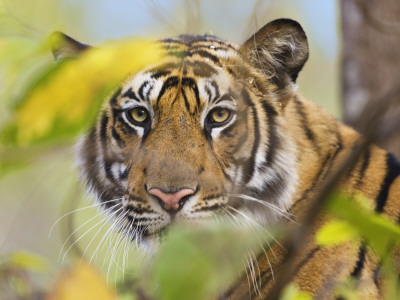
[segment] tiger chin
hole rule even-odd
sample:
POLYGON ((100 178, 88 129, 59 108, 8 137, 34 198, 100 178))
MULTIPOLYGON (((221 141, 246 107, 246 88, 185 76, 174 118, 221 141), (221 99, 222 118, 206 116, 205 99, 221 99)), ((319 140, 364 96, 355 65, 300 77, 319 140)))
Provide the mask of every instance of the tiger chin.
MULTIPOLYGON (((93 128, 81 141, 78 148, 80 169, 89 190, 103 206, 106 213, 120 218, 120 226, 131 231, 131 237, 143 244, 157 245, 170 225, 176 223, 204 223, 219 215, 245 217, 262 226, 284 221, 288 211, 299 224, 309 208, 309 201, 317 192, 329 173, 342 161, 359 136, 357 132, 341 123, 314 104, 298 95, 296 80, 309 56, 307 37, 299 23, 288 19, 278 19, 267 24, 239 46, 210 35, 196 36, 184 35, 159 41, 165 55, 160 62, 128 77, 111 96, 93 128)), ((331 283, 341 283, 351 276, 360 281, 360 295, 370 298, 381 298, 381 283, 374 277, 380 265, 371 251, 359 242, 348 243, 332 248, 319 248, 311 239, 297 261, 298 265, 295 282, 300 289, 324 298, 334 298, 331 283)), ((353 194, 360 193, 367 197, 376 211, 396 221, 400 213, 400 166, 392 155, 375 146, 370 146, 357 163, 353 171, 342 178, 337 187, 353 194)), ((248 287, 247 279, 240 280, 226 293, 230 299, 265 297, 274 285, 272 274, 285 259, 285 250, 275 244, 271 250, 275 254, 267 258, 260 254, 258 261, 261 284, 258 295, 248 287)), ((91 48, 64 35, 63 43, 52 50, 57 60, 77 55, 91 48)), ((327 219, 323 214, 316 223, 314 233, 327 219)))

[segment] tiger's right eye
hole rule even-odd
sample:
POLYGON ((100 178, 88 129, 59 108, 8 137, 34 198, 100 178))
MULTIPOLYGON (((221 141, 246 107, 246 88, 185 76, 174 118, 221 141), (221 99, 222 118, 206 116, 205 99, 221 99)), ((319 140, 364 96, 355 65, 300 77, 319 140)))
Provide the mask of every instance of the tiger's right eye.
POLYGON ((147 122, 149 118, 149 114, 147 110, 145 108, 141 107, 137 107, 127 111, 127 116, 129 120, 130 121, 134 124, 138 125, 142 125, 147 122))

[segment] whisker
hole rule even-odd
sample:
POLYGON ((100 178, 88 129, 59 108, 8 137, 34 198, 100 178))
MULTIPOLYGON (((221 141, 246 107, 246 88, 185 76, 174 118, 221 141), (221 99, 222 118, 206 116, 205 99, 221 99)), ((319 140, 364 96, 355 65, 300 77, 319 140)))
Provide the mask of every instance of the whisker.
POLYGON ((262 298, 260 289, 262 282, 261 284, 261 279, 260 275, 261 273, 257 258, 254 252, 255 251, 250 250, 250 256, 252 257, 254 272, 255 276, 256 288, 258 292, 257 294, 262 298), (256 268, 254 268, 254 263, 255 265, 256 268), (258 276, 255 275, 258 273, 258 276), (257 280, 257 276, 258 278, 258 283, 257 280))
POLYGON ((251 224, 252 224, 257 228, 261 230, 267 234, 268 236, 272 238, 274 242, 275 242, 284 249, 285 249, 281 243, 270 233, 263 227, 255 221, 243 213, 236 209, 231 206, 229 206, 227 207, 231 209, 234 211, 239 214, 246 220, 251 224))
POLYGON ((104 268, 105 262, 105 261, 109 255, 110 254, 109 266, 107 274, 107 281, 108 283, 108 278, 110 267, 113 261, 112 262, 112 257, 111 255, 113 254, 114 248, 119 237, 118 231, 120 224, 125 221, 124 220, 125 217, 128 213, 128 211, 118 216, 118 217, 112 224, 109 230, 108 231, 108 237, 106 241, 106 244, 108 240, 109 242, 109 246, 103 261, 103 264, 102 269, 104 268), (117 234, 112 234, 114 230, 115 230, 117 234))
POLYGON ((250 270, 250 267, 248 263, 247 257, 246 257, 242 260, 244 260, 243 264, 244 263, 246 275, 248 283, 249 292, 250 298, 251 296, 251 286, 249 274, 250 270))
MULTIPOLYGON (((83 234, 76 240, 74 242, 66 251, 62 259, 62 263, 63 262, 67 254, 72 247, 87 234, 95 227, 104 222, 106 222, 107 219, 103 219, 97 223, 88 230, 83 234)), ((122 207, 115 212, 113 213, 115 214, 120 210, 124 208, 122 207)))
MULTIPOLYGON (((271 271, 271 275, 274 282, 275 282, 274 272, 272 266, 272 265, 269 258, 267 253, 261 241, 259 241, 259 243, 263 251, 268 263, 269 267, 271 271)), ((277 258, 274 252, 271 247, 270 245, 269 247, 270 249, 275 258, 276 260, 277 258)))
MULTIPOLYGON (((104 223, 93 237, 87 246, 82 256, 82 259, 85 255, 85 254, 96 237, 100 232, 107 224, 109 220, 113 217, 114 217, 114 214, 112 214, 108 215, 105 219, 105 222, 104 223)), ((90 264, 90 261, 89 262, 90 264)))
POLYGON ((290 221, 295 223, 298 224, 296 221, 289 217, 294 215, 282 209, 271 203, 252 197, 248 195, 238 194, 228 194, 229 197, 235 197, 240 198, 244 200, 252 201, 260 204, 272 210, 290 221))
POLYGON ((130 238, 130 232, 132 229, 133 223, 131 223, 129 227, 126 228, 125 234, 127 235, 125 240, 125 244, 123 256, 123 281, 125 278, 125 268, 128 263, 129 256, 130 238), (126 262, 126 265, 125 264, 126 262))
MULTIPOLYGON (((111 253, 111 257, 110 262, 111 262, 110 267, 111 265, 113 263, 115 263, 118 269, 118 263, 115 259, 115 255, 120 245, 124 238, 124 235, 120 233, 118 235, 117 233, 117 238, 112 251, 111 253)), ((119 228, 126 220, 121 219, 121 224, 118 225, 119 228)), ((127 213, 123 216, 125 217, 128 212, 125 212, 127 213)), ((110 268, 109 266, 108 273, 110 271, 110 268)), ((108 274, 107 272, 107 277, 108 279, 108 274)))
MULTIPOLYGON (((72 232, 66 239, 61 248, 59 253, 58 260, 59 261, 61 254, 62 253, 65 246, 69 239, 80 229, 91 221, 97 217, 101 216, 103 212, 98 212, 97 214, 88 220, 86 221, 72 232)), ((115 207, 117 205, 115 205, 106 210, 106 211, 111 209, 115 207)))
POLYGON ((65 217, 73 213, 87 209, 94 207, 99 207, 104 204, 115 201, 121 200, 123 198, 116 198, 118 199, 114 199, 99 203, 96 203, 92 204, 92 205, 77 209, 71 211, 58 218, 52 226, 49 232, 48 238, 49 237, 50 239, 50 237, 55 226, 55 225, 65 217))

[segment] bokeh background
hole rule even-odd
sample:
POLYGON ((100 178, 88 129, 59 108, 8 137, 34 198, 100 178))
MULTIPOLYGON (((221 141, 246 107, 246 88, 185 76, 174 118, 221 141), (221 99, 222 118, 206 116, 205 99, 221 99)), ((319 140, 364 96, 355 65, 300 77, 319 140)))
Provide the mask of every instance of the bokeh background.
MULTIPOLYGON (((265 23, 276 18, 291 18, 300 22, 307 33, 310 45, 310 58, 299 78, 299 89, 301 94, 323 107, 337 117, 341 118, 339 75, 340 47, 340 27, 338 15, 338 2, 333 0, 271 0, 259 1, 209 0, 199 1, 165 0, 161 1, 107 0, 4 0, 0 2, 0 37, 22 37, 32 43, 42 41, 54 31, 62 31, 80 41, 97 46, 105 41, 135 36, 155 39, 187 33, 198 34, 210 33, 240 44, 265 23)), ((38 274, 36 280, 42 283, 52 279, 53 274, 68 264, 74 255, 79 255, 79 248, 73 247, 62 263, 58 258, 60 250, 69 233, 74 228, 96 215, 96 209, 86 209, 72 214, 73 218, 65 218, 56 224, 49 238, 49 233, 57 218, 71 210, 91 205, 90 199, 84 195, 83 187, 78 178, 74 160, 74 141, 69 140, 47 148, 11 149, 0 146, 0 155, 28 157, 11 167, 0 169, 0 235, 0 256, 18 250, 28 251, 44 257, 49 263, 49 272, 38 274)), ((9 107, 13 106, 12 96, 19 91, 18 78, 24 78, 26 72, 32 72, 31 62, 22 59, 20 64, 16 62, 12 76, 18 79, 11 82, 1 63, 0 66, 0 85, 3 89, 0 101, 0 127, 9 119, 9 107)), ((83 250, 94 236, 90 232, 77 243, 83 250)), ((49 53, 41 56, 42 61, 50 62, 53 56, 49 53)), ((88 230, 93 223, 89 223, 79 231, 78 237, 88 230)), ((92 245, 85 254, 90 256, 94 249, 92 245)))

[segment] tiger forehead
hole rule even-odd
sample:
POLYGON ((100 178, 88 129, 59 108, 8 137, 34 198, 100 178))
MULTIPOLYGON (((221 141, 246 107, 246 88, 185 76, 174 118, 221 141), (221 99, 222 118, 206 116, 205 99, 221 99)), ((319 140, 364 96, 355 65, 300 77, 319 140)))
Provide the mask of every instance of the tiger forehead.
MULTIPOLYGON (((173 94, 185 93, 185 96, 199 98, 196 100, 210 103, 218 100, 222 97, 228 101, 227 95, 234 97, 236 88, 234 82, 226 73, 221 70, 216 69, 207 77, 199 77, 189 71, 183 74, 182 69, 175 69, 171 69, 163 76, 159 76, 159 72, 152 70, 140 72, 126 82, 123 87, 119 97, 119 105, 123 107, 128 107, 137 103, 158 105, 161 98, 167 94, 173 94), (177 91, 175 93, 171 90, 177 91)), ((199 62, 193 68, 199 67, 199 62)), ((176 99, 169 99, 173 101, 176 99)))
MULTIPOLYGON (((173 95, 172 89, 176 89, 177 93, 184 94, 183 98, 188 97, 198 102, 212 103, 222 96, 226 100, 230 99, 235 88, 232 76, 227 71, 225 67, 240 58, 236 46, 209 35, 199 36, 194 36, 187 35, 174 38, 162 40, 160 43, 165 52, 164 58, 156 65, 150 66, 128 79, 123 86, 119 99, 119 106, 126 108, 141 102, 146 106, 156 106, 161 98, 164 94, 173 95)), ((176 99, 168 99, 173 102, 176 99)))

